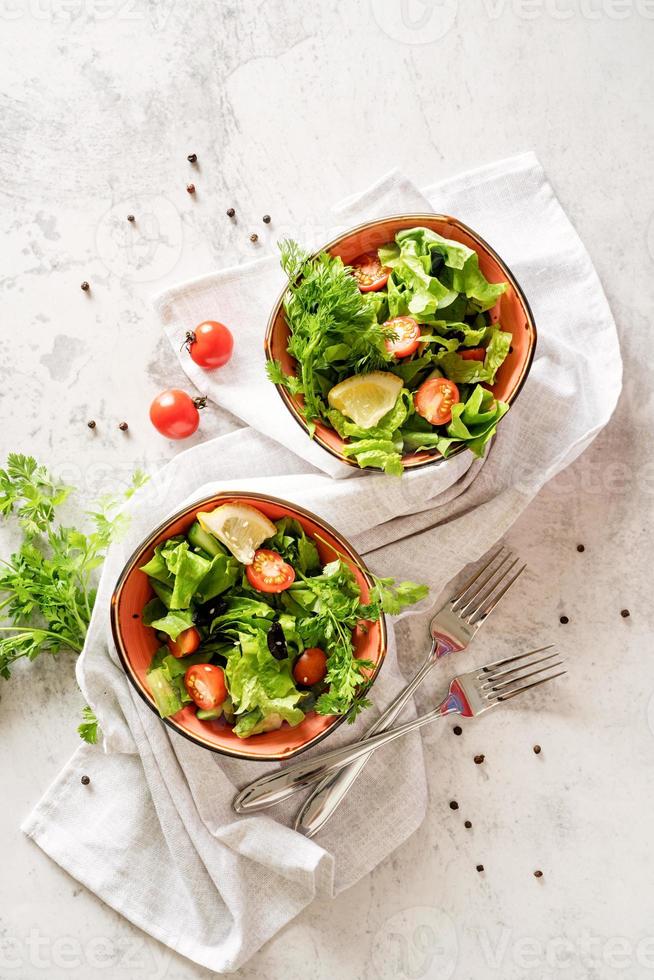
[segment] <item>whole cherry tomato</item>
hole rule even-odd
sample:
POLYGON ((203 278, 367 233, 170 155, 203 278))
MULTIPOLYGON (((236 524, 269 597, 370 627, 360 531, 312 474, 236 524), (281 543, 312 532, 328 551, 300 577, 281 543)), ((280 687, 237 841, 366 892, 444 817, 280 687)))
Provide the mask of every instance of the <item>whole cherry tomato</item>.
POLYGON ((216 321, 205 321, 197 326, 194 331, 187 331, 184 345, 194 362, 204 369, 211 370, 225 365, 231 359, 234 343, 232 333, 224 324, 216 321))
POLYGON ((199 409, 204 408, 206 404, 206 397, 201 397, 193 399, 184 391, 177 389, 169 389, 159 394, 153 401, 150 408, 150 419, 157 430, 163 435, 172 439, 183 439, 189 437, 197 430, 199 423, 199 409))

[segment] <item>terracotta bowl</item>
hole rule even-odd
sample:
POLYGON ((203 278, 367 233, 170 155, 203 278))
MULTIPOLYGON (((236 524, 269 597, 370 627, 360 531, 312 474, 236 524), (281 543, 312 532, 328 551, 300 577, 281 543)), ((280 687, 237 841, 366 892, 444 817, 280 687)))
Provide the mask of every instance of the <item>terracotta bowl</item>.
MULTIPOLYGON (((147 671, 154 653, 160 645, 154 630, 142 623, 140 615, 144 605, 154 596, 148 578, 140 569, 152 556, 157 545, 166 539, 186 532, 195 519, 197 512, 211 510, 222 504, 243 502, 256 507, 274 521, 289 515, 299 521, 308 536, 321 535, 330 545, 314 538, 323 564, 334 559, 334 549, 341 553, 354 573, 361 590, 363 602, 369 602, 372 581, 362 560, 343 537, 316 516, 290 503, 266 495, 245 492, 236 494, 222 493, 200 501, 174 515, 150 534, 129 559, 118 580, 111 601, 111 620, 114 639, 121 662, 130 681, 143 699, 159 717, 147 680, 147 671)), ((163 722, 198 745, 229 756, 260 761, 290 758, 320 741, 343 722, 343 717, 318 715, 310 711, 300 725, 292 727, 285 722, 281 729, 240 739, 223 720, 199 721, 193 708, 187 706, 163 722)), ((356 656, 373 661, 375 667, 371 673, 373 681, 383 663, 387 646, 386 627, 383 619, 371 625, 366 634, 357 630, 354 639, 356 656)))
MULTIPOLYGON (((319 250, 341 257, 346 265, 358 256, 393 240, 398 231, 419 226, 427 227, 443 236, 464 244, 478 253, 480 269, 490 282, 508 281, 509 287, 491 311, 492 322, 500 321, 503 329, 513 335, 512 350, 500 368, 492 391, 498 399, 510 404, 516 399, 527 376, 534 356, 537 335, 536 328, 527 299, 512 273, 495 251, 474 231, 453 217, 436 214, 408 214, 379 219, 359 226, 343 234, 319 250)), ((285 289, 277 301, 268 321, 264 347, 267 360, 279 360, 286 373, 295 373, 296 363, 287 351, 289 331, 283 308, 285 289)), ((314 439, 325 449, 344 463, 357 468, 357 461, 345 457, 342 452, 344 442, 334 430, 322 423, 317 423, 314 439)), ((446 462, 435 448, 427 451, 407 453, 403 460, 406 468, 422 466, 436 462, 446 462)), ((303 396, 291 396, 283 386, 277 385, 279 394, 296 421, 309 433, 301 411, 303 396)), ((451 452, 449 459, 466 449, 463 445, 451 452)))

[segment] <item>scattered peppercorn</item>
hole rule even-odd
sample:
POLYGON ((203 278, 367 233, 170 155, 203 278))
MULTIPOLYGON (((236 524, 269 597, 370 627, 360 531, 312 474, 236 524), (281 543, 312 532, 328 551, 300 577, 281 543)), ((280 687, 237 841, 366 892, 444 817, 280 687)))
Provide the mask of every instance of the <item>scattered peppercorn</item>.
POLYGON ((186 188, 187 192, 190 194, 194 194, 195 192, 195 186, 193 183, 189 183, 186 188))
POLYGON ((482 864, 478 864, 476 867, 477 872, 481 873, 482 872, 484 871, 484 867, 482 864))
POLYGON ((475 764, 479 765, 483 763, 485 759, 485 758, 484 754, 477 754, 479 755, 475 755, 474 760, 475 764))
POLYGON ((227 209, 226 214, 228 217, 233 218, 235 215, 235 208, 231 207, 227 209))
POLYGON ((89 283, 87 281, 83 281, 81 284, 81 289, 84 291, 89 291, 90 287, 89 283))
POLYGON ((535 872, 534 870, 534 875, 536 878, 540 878, 543 877, 543 872, 540 870, 536 870, 535 872))
POLYGON ((84 785, 88 785, 90 782, 90 777, 87 775, 83 775, 81 778, 81 783, 84 785))
POLYGON ((196 163, 197 159, 197 155, 194 153, 190 153, 187 157, 188 162, 194 164, 192 163, 196 163))
POLYGON ((630 615, 630 611, 627 609, 623 609, 622 608, 621 613, 622 618, 628 618, 630 615))
POLYGON ((458 725, 453 727, 453 733, 458 736, 462 734, 462 728, 458 725))
POLYGON ((539 746, 538 744, 533 746, 533 752, 538 755, 542 752, 540 745, 539 746))
POLYGON ((132 214, 128 214, 127 217, 128 222, 133 223, 135 220, 135 216, 132 214))
POLYGON ((468 820, 467 819, 464 823, 465 828, 468 829, 472 828, 472 822, 468 820))
POLYGON ((560 623, 564 625, 568 624, 569 623, 569 619, 566 615, 562 615, 560 618, 560 623))
POLYGON ((139 613, 133 613, 132 616, 133 619, 139 619, 139 613))
POLYGON ((256 243, 258 240, 258 235, 257 233, 253 233, 249 236, 252 243, 256 243))
POLYGON ((577 550, 578 552, 583 553, 585 550, 585 546, 582 544, 578 544, 577 546, 577 550))
POLYGON ((269 224, 271 221, 271 216, 268 214, 264 214, 262 220, 265 224, 269 224))
POLYGON ((118 426, 121 431, 127 431, 129 427, 127 422, 123 421, 118 426))
POLYGON ((449 805, 452 810, 456 810, 460 807, 459 806, 458 802, 454 801, 451 801, 449 805))
POLYGON ((96 425, 96 424, 95 420, 90 420, 87 422, 87 426, 91 429, 95 429, 96 425))

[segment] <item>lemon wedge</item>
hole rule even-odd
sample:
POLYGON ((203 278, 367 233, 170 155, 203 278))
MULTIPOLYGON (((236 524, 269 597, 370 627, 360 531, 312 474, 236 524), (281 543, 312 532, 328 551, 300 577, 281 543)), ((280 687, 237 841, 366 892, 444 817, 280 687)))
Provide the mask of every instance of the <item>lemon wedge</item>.
POLYGON ((201 512, 197 514, 197 519, 203 530, 216 536, 240 562, 247 565, 252 563, 256 549, 266 540, 276 533, 276 527, 262 512, 251 506, 243 504, 224 504, 209 512, 201 512))
POLYGON ((402 379, 392 373, 377 371, 364 375, 356 375, 346 379, 331 389, 328 394, 328 401, 331 407, 336 409, 363 429, 369 429, 376 425, 394 406, 403 384, 402 379))

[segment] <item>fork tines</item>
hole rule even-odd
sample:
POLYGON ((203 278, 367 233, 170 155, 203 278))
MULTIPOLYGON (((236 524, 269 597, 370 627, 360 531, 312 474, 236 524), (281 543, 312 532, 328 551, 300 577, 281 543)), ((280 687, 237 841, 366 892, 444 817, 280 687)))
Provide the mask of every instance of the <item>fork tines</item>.
POLYGON ((538 655, 552 649, 553 644, 544 647, 495 662, 481 668, 477 677, 482 695, 491 702, 505 701, 527 690, 538 686, 567 673, 565 669, 552 674, 554 669, 563 665, 563 660, 557 660, 558 653, 553 653, 540 657, 538 655), (538 677, 526 685, 522 682, 538 677))
POLYGON ((456 597, 452 600, 451 609, 471 625, 481 624, 526 568, 526 563, 514 571, 519 559, 509 550, 498 564, 494 563, 506 549, 500 548, 488 561, 463 587, 456 597))

